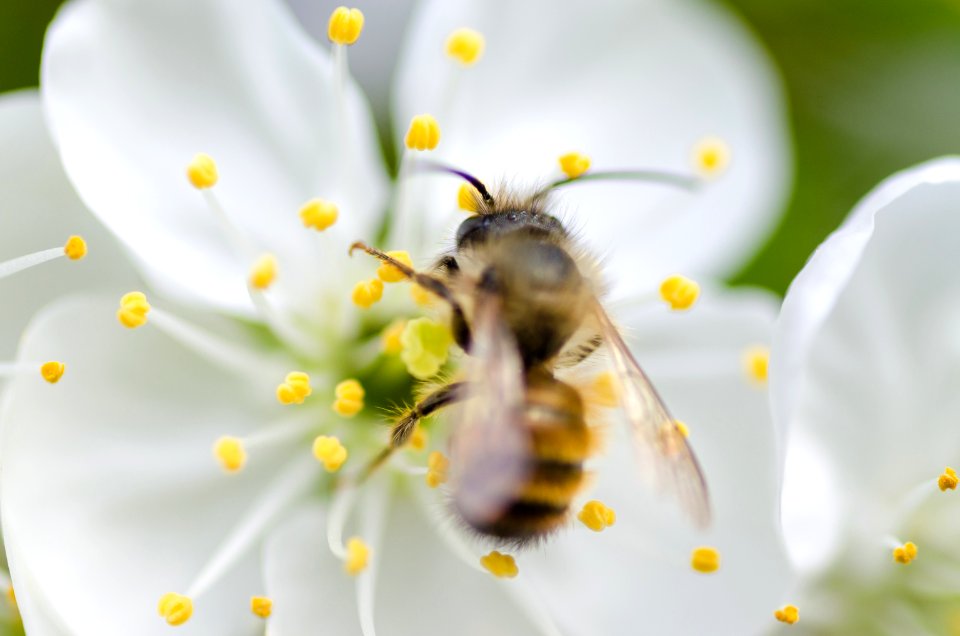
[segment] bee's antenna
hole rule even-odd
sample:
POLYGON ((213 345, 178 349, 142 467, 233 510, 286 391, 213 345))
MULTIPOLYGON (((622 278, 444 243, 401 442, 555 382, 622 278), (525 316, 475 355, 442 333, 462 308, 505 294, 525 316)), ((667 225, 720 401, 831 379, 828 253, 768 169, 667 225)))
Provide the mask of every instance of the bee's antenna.
POLYGON ((441 172, 451 174, 459 177, 466 181, 477 190, 486 204, 493 205, 494 201, 492 196, 481 181, 472 175, 466 172, 442 163, 426 160, 419 160, 413 165, 415 170, 427 172, 441 172))
POLYGON ((552 182, 539 190, 533 195, 533 199, 541 198, 553 190, 574 183, 591 180, 630 180, 657 183, 673 186, 689 190, 695 190, 703 181, 695 176, 683 174, 652 170, 614 170, 612 171, 604 171, 588 172, 576 177, 569 177, 552 182))

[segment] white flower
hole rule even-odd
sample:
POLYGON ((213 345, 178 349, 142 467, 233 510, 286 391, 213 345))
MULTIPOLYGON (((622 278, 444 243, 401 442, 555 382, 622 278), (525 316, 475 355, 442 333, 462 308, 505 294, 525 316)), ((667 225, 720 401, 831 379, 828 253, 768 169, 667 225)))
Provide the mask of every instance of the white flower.
MULTIPOLYGON (((250 612, 250 596, 272 598, 271 635, 373 633, 374 616, 383 633, 557 633, 634 633, 637 620, 654 633, 750 633, 767 624, 788 580, 777 524, 778 439, 766 418, 766 393, 746 380, 740 356, 749 345, 767 343, 773 312, 769 298, 752 292, 726 296, 707 289, 694 312, 679 315, 645 302, 619 311, 640 357, 678 417, 687 421, 713 492, 715 524, 702 536, 679 524, 675 510, 635 488, 628 444, 613 439, 594 492, 618 511, 617 526, 598 536, 573 527, 538 553, 518 555, 521 576, 499 584, 478 568, 480 549, 433 517, 441 498, 423 484, 424 453, 407 451, 350 498, 331 495, 336 483, 309 453, 312 438, 336 435, 348 449, 347 468, 360 467, 384 445, 376 407, 405 394, 410 381, 395 357, 380 355, 379 331, 410 306, 388 285, 382 305, 363 313, 349 301, 351 285, 373 273, 375 263, 345 254, 352 239, 375 239, 388 188, 362 98, 340 67, 301 33, 281 6, 271 3, 88 0, 69 4, 52 26, 44 54, 44 105, 68 175, 84 201, 127 247, 153 288, 146 323, 131 333, 116 323, 117 297, 75 297, 42 312, 24 336, 19 359, 71 358, 71 379, 55 390, 18 377, 3 410, 1 505, 11 569, 30 634, 153 634, 170 629, 157 614, 158 600, 171 591, 188 596, 194 607, 183 633, 230 635, 263 631, 262 619, 250 612), (320 234, 304 228, 296 210, 314 196, 334 201, 340 209, 337 223, 320 234), (197 151, 216 157, 220 181, 197 193, 182 172, 197 151), (273 391, 294 370, 309 372, 314 393, 301 404, 279 405, 273 391), (356 533, 373 549, 354 593, 341 561, 351 565, 346 539, 356 533), (351 376, 362 380, 367 393, 356 418, 346 419, 334 385, 351 376), (720 572, 707 576, 689 570, 690 549, 700 543, 717 546, 724 556, 720 572), (248 287, 249 268, 266 253, 275 255, 276 281, 265 291, 248 287)), ((736 157, 727 176, 692 195, 644 185, 573 188, 560 199, 566 206, 607 211, 582 223, 584 240, 614 256, 610 274, 623 294, 649 289, 668 272, 717 273, 735 265, 774 217, 785 174, 781 125, 767 70, 727 17, 675 2, 607 7, 598 25, 594 8, 560 12, 544 1, 537 12, 478 3, 426 5, 416 23, 400 74, 399 116, 441 107, 433 90, 442 85, 452 105, 437 154, 493 180, 497 157, 504 172, 550 179, 557 156, 571 149, 590 153, 597 168, 651 167, 686 172, 691 145, 706 133, 727 138, 736 157), (448 31, 467 22, 484 30, 488 44, 482 63, 459 71, 441 52, 448 31), (501 103, 485 77, 497 77, 510 98, 501 103), (633 217, 652 206, 673 208, 657 217, 633 217), (554 34, 570 34, 558 49, 554 34)), ((409 174, 395 195, 393 244, 425 263, 458 219, 451 209, 457 184, 409 174)), ((123 315, 128 326, 141 321, 146 305, 135 299, 140 312, 123 315)), ((443 448, 435 426, 429 448, 443 448)), ((331 471, 344 459, 323 455, 331 471)))
POLYGON ((960 619, 956 603, 960 582, 955 537, 960 508, 947 468, 960 464, 960 403, 957 390, 960 373, 960 217, 956 203, 960 194, 960 159, 936 160, 891 177, 863 200, 840 229, 820 247, 789 289, 778 324, 771 370, 771 397, 779 427, 791 426, 792 443, 787 465, 783 512, 792 554, 806 572, 801 607, 803 621, 822 634, 954 634, 960 619))

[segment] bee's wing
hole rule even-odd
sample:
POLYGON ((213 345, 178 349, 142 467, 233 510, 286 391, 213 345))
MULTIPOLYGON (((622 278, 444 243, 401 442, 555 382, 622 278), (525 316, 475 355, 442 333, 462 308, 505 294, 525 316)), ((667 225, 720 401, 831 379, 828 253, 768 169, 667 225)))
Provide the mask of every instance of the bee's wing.
POLYGON ((514 499, 525 482, 530 470, 531 436, 523 425, 524 385, 522 366, 514 337, 501 318, 499 300, 490 295, 478 299, 471 332, 470 356, 467 364, 466 395, 451 443, 451 462, 454 502, 463 518, 474 527, 483 527, 496 519, 514 499))
POLYGON ((620 334, 601 305, 597 301, 596 312, 604 340, 609 348, 614 371, 619 385, 621 402, 632 431, 642 468, 657 489, 669 491, 678 498, 685 511, 699 528, 708 525, 711 514, 706 482, 694 453, 653 386, 629 350, 620 334))

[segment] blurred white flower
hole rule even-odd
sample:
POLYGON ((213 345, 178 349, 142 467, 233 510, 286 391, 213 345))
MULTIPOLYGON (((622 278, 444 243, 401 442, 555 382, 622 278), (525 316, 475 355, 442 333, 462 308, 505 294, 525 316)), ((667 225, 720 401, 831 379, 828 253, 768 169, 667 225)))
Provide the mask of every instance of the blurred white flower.
MULTIPOLYGON (((345 254, 351 240, 376 238, 389 190, 365 104, 346 72, 345 48, 332 59, 307 38, 278 2, 160 1, 84 0, 68 4, 50 29, 43 62, 43 104, 67 174, 86 204, 124 244, 157 294, 129 297, 119 316, 135 333, 118 326, 116 298, 80 296, 43 311, 24 336, 19 359, 70 358, 71 375, 54 390, 18 376, 5 405, 0 494, 8 553, 25 623, 31 634, 154 634, 169 630, 157 609, 188 634, 262 633, 265 614, 273 635, 373 633, 373 622, 396 633, 558 633, 634 633, 638 619, 651 633, 752 633, 768 623, 788 581, 776 516, 781 444, 767 417, 765 391, 748 383, 740 357, 749 346, 768 342, 774 304, 765 295, 705 293, 695 311, 680 315, 642 301, 620 312, 640 357, 678 417, 687 421, 712 489, 716 511, 713 529, 701 536, 680 525, 674 510, 634 488, 628 445, 613 438, 594 493, 618 511, 617 526, 599 536, 576 527, 538 552, 519 556, 520 578, 500 584, 477 568, 481 550, 434 517, 442 498, 422 482, 425 451, 409 450, 358 492, 356 502, 333 496, 335 481, 310 454, 311 439, 336 436, 347 449, 346 468, 359 467, 385 444, 377 408, 406 395, 410 380, 395 356, 381 354, 381 333, 413 305, 389 285, 379 306, 363 312, 350 301, 353 284, 371 276, 377 264, 345 254), (689 570, 690 551, 698 542, 718 547, 724 558, 719 572, 706 576, 689 570), (335 224, 324 205, 297 212, 317 196, 339 207, 335 224), (292 371, 308 371, 313 393, 307 394, 292 371), (183 170, 197 151, 211 155, 195 159, 190 184, 183 170), (336 385, 358 378, 367 394, 336 385), (344 566, 356 572, 356 605, 344 566)), ((551 4, 434 3, 420 7, 399 72, 397 110, 403 131, 412 114, 432 111, 441 122, 440 156, 489 179, 505 174, 551 179, 557 157, 573 149, 589 153, 597 168, 655 167, 686 174, 692 145, 706 134, 720 135, 733 147, 734 163, 724 178, 692 195, 653 186, 587 185, 558 197, 564 206, 603 211, 580 225, 585 243, 610 256, 610 276, 621 298, 648 291, 668 273, 719 274, 741 263, 775 218, 787 173, 781 114, 772 76, 737 24, 716 10, 692 3, 654 2, 557 11, 551 4), (465 24, 483 31, 487 43, 481 63, 464 69, 442 54, 449 32, 465 24)), ((410 175, 394 194, 391 244, 425 263, 456 224, 456 184, 410 175)), ((317 453, 331 471, 345 460, 337 443, 327 439, 317 453)), ((442 435, 434 435, 426 449, 442 448, 442 435)))
POLYGON ((783 504, 785 529, 792 557, 806 573, 799 604, 808 633, 948 635, 960 629, 960 562, 956 548, 956 530, 960 515, 956 481, 945 467, 960 468, 960 268, 960 159, 936 160, 891 177, 861 202, 841 228, 820 247, 788 290, 776 332, 771 370, 771 396, 778 425, 791 431, 783 504))

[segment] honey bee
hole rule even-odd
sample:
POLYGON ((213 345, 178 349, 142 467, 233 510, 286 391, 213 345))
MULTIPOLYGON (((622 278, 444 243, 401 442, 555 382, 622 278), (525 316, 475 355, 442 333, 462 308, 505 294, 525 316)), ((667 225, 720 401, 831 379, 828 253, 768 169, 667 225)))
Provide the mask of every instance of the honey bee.
POLYGON ((450 441, 452 509, 462 523, 486 539, 519 547, 542 540, 564 526, 570 515, 571 503, 588 478, 583 465, 593 449, 583 396, 577 389, 557 377, 558 371, 579 365, 604 346, 642 468, 656 488, 672 492, 698 527, 709 523, 710 509, 706 483, 694 453, 600 302, 602 286, 598 267, 557 218, 548 212, 550 189, 570 182, 566 179, 524 197, 508 191, 494 197, 479 180, 462 171, 434 164, 433 168, 462 177, 474 187, 476 213, 459 224, 454 250, 440 257, 429 271, 417 271, 364 243, 356 242, 350 250, 361 249, 398 269, 412 281, 436 295, 449 308, 450 328, 458 345, 468 354, 464 379, 444 385, 401 414, 393 424, 389 446, 366 468, 365 476, 407 442, 419 420, 456 402, 463 408, 450 441))

